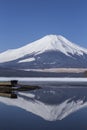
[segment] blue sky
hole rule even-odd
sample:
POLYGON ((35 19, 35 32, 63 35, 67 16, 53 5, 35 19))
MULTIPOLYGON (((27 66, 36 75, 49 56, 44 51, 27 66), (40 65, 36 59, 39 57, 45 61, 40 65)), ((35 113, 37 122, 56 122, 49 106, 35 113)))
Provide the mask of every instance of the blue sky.
POLYGON ((0 0, 0 52, 12 48, 17 48, 25 45, 26 44, 36 40, 46 35, 53 34, 62 35, 71 41, 78 44, 79 45, 87 48, 87 0, 0 0))

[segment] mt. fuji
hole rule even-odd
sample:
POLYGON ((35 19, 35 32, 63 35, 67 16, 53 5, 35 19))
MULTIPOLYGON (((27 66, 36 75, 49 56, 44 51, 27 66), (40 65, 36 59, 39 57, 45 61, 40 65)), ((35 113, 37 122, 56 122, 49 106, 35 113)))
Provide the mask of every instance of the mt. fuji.
POLYGON ((0 53, 0 66, 2 66, 2 65, 7 67, 19 69, 39 69, 56 68, 86 68, 87 66, 87 49, 85 49, 71 42, 62 36, 58 35, 48 35, 36 41, 28 44, 27 45, 20 48, 8 50, 2 53, 0 53))

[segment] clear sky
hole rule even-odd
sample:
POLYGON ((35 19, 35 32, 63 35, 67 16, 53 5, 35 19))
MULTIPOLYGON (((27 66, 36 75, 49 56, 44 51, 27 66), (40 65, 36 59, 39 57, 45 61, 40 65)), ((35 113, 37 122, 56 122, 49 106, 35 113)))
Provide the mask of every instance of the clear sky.
POLYGON ((25 45, 26 44, 36 40, 46 35, 53 34, 62 35, 71 41, 79 45, 87 48, 87 0, 0 0, 0 52, 4 51, 5 50, 13 48, 17 48, 25 45))

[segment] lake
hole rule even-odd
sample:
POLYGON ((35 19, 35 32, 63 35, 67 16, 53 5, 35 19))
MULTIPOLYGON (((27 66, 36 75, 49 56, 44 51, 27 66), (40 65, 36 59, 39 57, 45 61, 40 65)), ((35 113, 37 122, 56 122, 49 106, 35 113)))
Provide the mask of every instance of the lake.
MULTIPOLYGON (((56 83, 57 84, 54 83, 50 84, 46 82, 45 84, 40 84, 38 85, 42 88, 40 89, 39 89, 28 91, 16 92, 17 96, 17 99, 13 99, 4 97, 0 97, 0 130, 45 130, 87 130, 87 89, 85 84, 85 86, 65 85, 60 85, 56 83)), ((28 84, 28 82, 25 83, 28 84)))

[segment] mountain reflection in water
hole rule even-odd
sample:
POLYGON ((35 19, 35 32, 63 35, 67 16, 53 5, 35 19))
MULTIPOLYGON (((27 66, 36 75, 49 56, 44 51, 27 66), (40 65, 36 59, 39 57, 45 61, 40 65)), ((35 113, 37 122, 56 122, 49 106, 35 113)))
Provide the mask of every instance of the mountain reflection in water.
POLYGON ((4 103, 4 104, 18 107, 34 114, 39 116, 45 120, 50 121, 62 120, 63 119, 72 113, 77 111, 78 110, 87 106, 87 88, 59 88, 55 86, 51 87, 46 86, 42 88, 44 89, 35 90, 27 92, 19 92, 17 93, 18 97, 17 99, 11 99, 4 97, 0 97, 0 102, 4 103))

